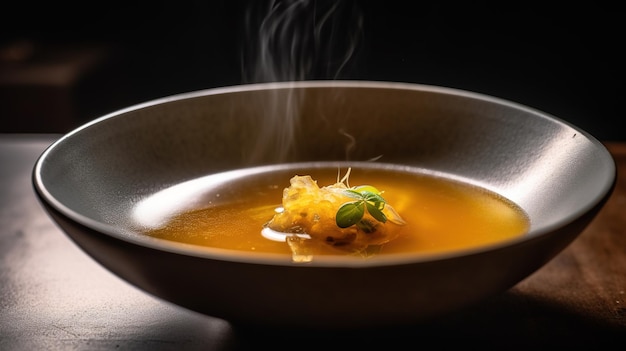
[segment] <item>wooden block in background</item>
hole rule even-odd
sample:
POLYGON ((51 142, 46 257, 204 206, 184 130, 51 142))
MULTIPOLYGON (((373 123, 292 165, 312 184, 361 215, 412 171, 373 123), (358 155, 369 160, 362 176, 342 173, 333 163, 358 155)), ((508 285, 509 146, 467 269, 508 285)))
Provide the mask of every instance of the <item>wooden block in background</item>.
POLYGON ((98 71, 104 69, 112 52, 105 46, 97 45, 42 45, 26 40, 11 42, 0 49, 0 132, 35 133, 39 132, 52 133, 64 133, 79 125, 89 112, 84 109, 80 99, 86 90, 98 85, 89 81, 98 71))

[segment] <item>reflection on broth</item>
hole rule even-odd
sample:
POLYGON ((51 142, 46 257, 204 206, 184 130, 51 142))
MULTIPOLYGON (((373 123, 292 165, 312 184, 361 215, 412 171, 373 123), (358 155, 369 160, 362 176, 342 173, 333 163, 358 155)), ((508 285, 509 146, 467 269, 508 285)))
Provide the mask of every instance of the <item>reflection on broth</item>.
MULTIPOLYGON (((262 167, 223 173, 198 179, 187 184, 186 189, 196 189, 195 193, 180 191, 170 191, 180 197, 174 200, 148 198, 138 205, 162 215, 141 221, 141 229, 145 234, 159 238, 196 245, 234 250, 292 255, 294 261, 307 262, 317 255, 343 255, 366 257, 396 253, 438 253, 478 247, 521 236, 528 231, 530 223, 524 211, 513 203, 495 193, 469 183, 415 169, 409 169, 371 163, 352 165, 346 188, 369 184, 379 191, 388 207, 392 207, 399 217, 395 221, 385 207, 385 222, 369 218, 368 223, 385 230, 372 230, 368 224, 360 239, 355 235, 329 234, 331 226, 335 226, 335 207, 329 210, 330 221, 320 235, 313 235, 313 229, 299 222, 295 225, 267 226, 276 222, 277 210, 283 210, 283 191, 290 186, 290 179, 306 175, 315 181, 320 188, 341 182, 337 164, 322 164, 301 164, 277 167, 262 167), (376 233, 384 233, 384 240, 370 239, 376 233), (161 211, 154 210, 161 205, 161 211)), ((314 211, 325 201, 315 200, 298 211, 303 217, 319 219, 322 215, 314 211)), ((356 232, 360 230, 356 225, 344 230, 356 232)), ((339 201, 336 207, 353 199, 347 198, 339 201)), ((287 223, 296 223, 289 217, 287 223)), ((343 174, 348 168, 342 165, 343 174)), ((370 216, 366 210, 364 219, 370 216)))

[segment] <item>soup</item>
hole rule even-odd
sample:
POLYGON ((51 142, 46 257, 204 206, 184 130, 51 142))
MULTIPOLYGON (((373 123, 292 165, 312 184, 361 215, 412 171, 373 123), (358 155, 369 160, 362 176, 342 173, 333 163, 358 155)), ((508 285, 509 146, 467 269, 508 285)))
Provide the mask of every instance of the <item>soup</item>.
MULTIPOLYGON (((146 235, 179 242, 210 247, 244 251, 292 255, 295 261, 306 262, 318 255, 345 255, 359 257, 367 257, 397 253, 438 253, 478 247, 496 243, 523 235, 528 231, 530 224, 528 217, 519 206, 498 194, 473 184, 419 169, 369 163, 341 167, 323 164, 300 164, 277 167, 260 167, 216 174, 190 181, 184 188, 170 189, 174 197, 147 199, 152 205, 150 220, 143 219, 142 230, 146 235), (371 245, 354 246, 352 241, 346 244, 327 236, 317 242, 307 235, 306 227, 287 233, 280 230, 268 230, 268 224, 284 209, 283 192, 290 188, 290 179, 307 175, 321 187, 341 183, 348 188, 356 188, 360 185, 368 185, 367 189, 380 189, 380 194, 386 204, 385 211, 392 208, 401 217, 396 221, 391 218, 383 224, 371 219, 374 225, 390 226, 388 240, 371 241, 371 245), (341 180, 342 170, 350 174, 341 180)), ((306 212, 314 209, 307 208, 297 211, 306 212)), ((321 201, 306 206, 316 207, 321 201)))

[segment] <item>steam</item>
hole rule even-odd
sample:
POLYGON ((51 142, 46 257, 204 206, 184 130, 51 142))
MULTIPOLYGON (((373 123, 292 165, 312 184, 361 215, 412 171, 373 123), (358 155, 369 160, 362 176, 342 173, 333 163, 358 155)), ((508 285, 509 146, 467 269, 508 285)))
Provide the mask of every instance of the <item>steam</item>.
MULTIPOLYGON (((358 50, 362 35, 363 19, 357 0, 293 0, 252 1, 245 15, 245 46, 242 51, 242 76, 245 83, 285 82, 324 79, 339 79, 347 75, 358 50)), ((280 92, 264 101, 265 107, 260 113, 263 122, 257 132, 258 139, 257 144, 250 155, 246 155, 250 163, 272 159, 278 162, 284 162, 292 156, 295 134, 299 124, 300 97, 292 90, 280 92)), ((340 134, 347 135, 343 130, 340 134)))
POLYGON ((242 64, 243 79, 247 83, 282 81, 293 81, 311 79, 338 79, 347 68, 350 60, 354 58, 362 36, 363 18, 357 1, 317 0, 275 0, 273 1, 253 1, 246 14, 246 46, 243 51, 242 64))

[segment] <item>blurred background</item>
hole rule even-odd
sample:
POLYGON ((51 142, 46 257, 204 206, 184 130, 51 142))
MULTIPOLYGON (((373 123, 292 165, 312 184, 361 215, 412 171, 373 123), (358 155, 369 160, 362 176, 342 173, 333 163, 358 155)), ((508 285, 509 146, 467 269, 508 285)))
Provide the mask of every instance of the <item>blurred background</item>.
POLYGON ((113 0, 76 3, 21 1, 4 11, 0 31, 0 132, 19 133, 64 133, 94 118, 131 105, 175 94, 216 87, 265 81, 298 79, 346 79, 396 81, 431 84, 475 91, 518 102, 556 116, 584 129, 602 141, 626 140, 626 129, 621 127, 626 89, 623 50, 626 12, 620 8, 595 2, 573 3, 563 7, 541 6, 526 2, 507 3, 478 1, 461 3, 442 1, 334 1, 192 0, 137 2, 113 0))

